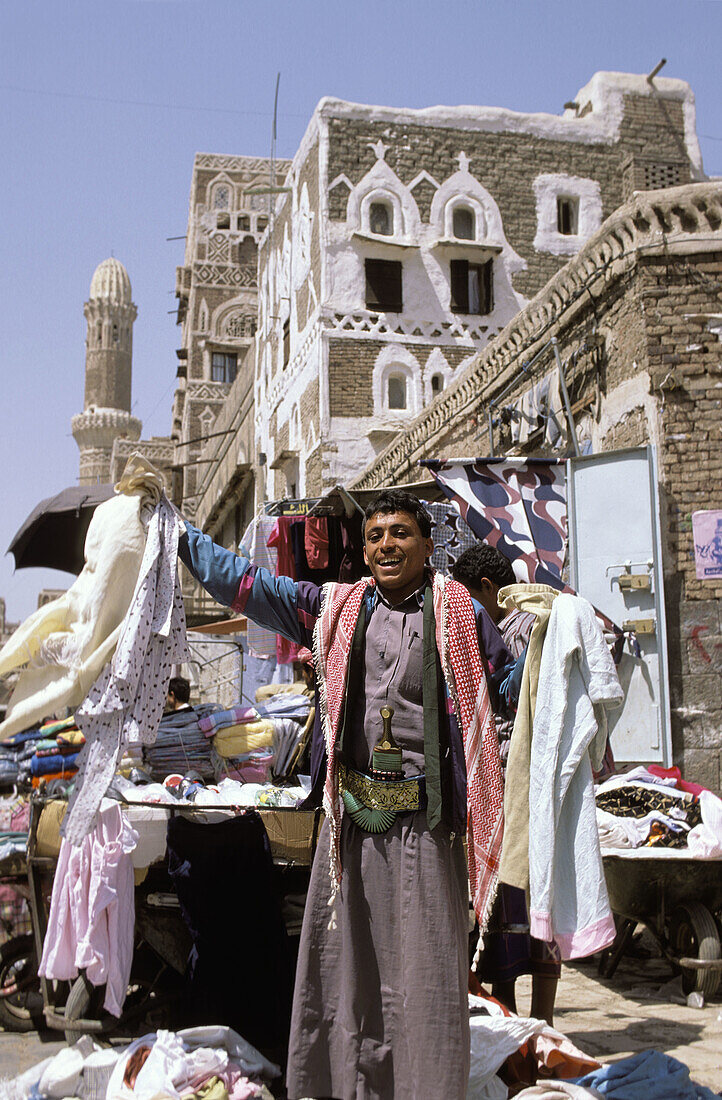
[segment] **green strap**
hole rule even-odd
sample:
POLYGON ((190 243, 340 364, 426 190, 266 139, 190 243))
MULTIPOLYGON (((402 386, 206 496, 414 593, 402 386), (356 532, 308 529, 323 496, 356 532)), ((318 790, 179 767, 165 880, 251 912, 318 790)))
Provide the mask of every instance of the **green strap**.
POLYGON ((432 587, 427 586, 424 593, 423 618, 422 696, 424 723, 424 749, 427 803, 427 820, 431 831, 441 822, 442 808, 441 774, 439 726, 438 660, 435 633, 435 624, 432 587))

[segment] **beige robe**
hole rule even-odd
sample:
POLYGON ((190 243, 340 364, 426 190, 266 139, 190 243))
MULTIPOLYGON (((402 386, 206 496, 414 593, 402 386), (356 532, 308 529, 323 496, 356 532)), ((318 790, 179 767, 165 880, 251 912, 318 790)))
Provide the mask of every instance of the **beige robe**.
POLYGON ((549 586, 540 584, 516 584, 500 589, 497 603, 509 613, 515 609, 534 614, 537 619, 530 637, 523 674, 517 712, 510 744, 506 770, 504 811, 505 827, 499 875, 499 881, 529 892, 529 801, 531 745, 542 649, 552 605, 559 592, 549 586))

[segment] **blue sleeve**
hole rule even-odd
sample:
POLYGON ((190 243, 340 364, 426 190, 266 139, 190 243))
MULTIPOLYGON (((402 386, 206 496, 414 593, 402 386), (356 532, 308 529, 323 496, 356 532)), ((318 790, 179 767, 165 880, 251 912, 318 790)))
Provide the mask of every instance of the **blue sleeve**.
MULTIPOLYGON (((259 625, 278 633, 301 645, 309 645, 309 623, 302 622, 299 615, 297 583, 289 577, 272 575, 269 571, 220 546, 186 520, 185 535, 179 542, 178 555, 194 577, 217 602, 247 616, 259 625)), ((306 592, 304 603, 309 603, 306 592)))
POLYGON ((513 664, 504 670, 505 675, 499 684, 499 692, 508 709, 513 713, 517 707, 528 645, 513 664))

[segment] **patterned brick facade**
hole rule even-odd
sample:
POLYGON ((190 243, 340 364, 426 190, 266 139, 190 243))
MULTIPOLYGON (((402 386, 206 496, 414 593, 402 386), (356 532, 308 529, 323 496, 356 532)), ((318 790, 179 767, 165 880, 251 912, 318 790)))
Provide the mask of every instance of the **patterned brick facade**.
POLYGON ((266 494, 279 496, 288 482, 286 464, 308 494, 350 477, 454 380, 461 366, 487 345, 622 203, 627 186, 655 175, 683 183, 701 174, 690 92, 685 83, 598 73, 562 117, 523 114, 485 108, 435 108, 419 111, 363 106, 330 99, 320 102, 285 182, 290 194, 280 197, 259 254, 259 329, 257 339, 257 444, 272 459, 266 494), (491 269, 492 296, 483 303, 459 295, 454 278, 476 279, 484 263, 491 269), (324 448, 323 482, 310 482, 304 458, 320 442, 324 448), (267 409, 276 410, 279 426, 289 423, 289 435, 281 448, 268 431, 267 409), (394 293, 370 285, 369 263, 383 266, 383 279, 397 279, 394 293), (319 404, 312 424, 307 418, 308 388, 318 382, 319 404), (564 227, 558 207, 561 199, 569 204, 569 225, 564 227), (471 229, 457 228, 456 210, 470 218, 471 229), (384 222, 371 224, 381 205, 384 222))

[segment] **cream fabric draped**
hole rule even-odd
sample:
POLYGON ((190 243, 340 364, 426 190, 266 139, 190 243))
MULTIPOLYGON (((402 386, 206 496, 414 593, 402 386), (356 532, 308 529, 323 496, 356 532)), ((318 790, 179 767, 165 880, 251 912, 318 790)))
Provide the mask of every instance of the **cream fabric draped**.
POLYGON ((146 544, 145 520, 160 499, 163 485, 158 473, 138 456, 133 456, 116 488, 117 495, 97 507, 86 535, 84 568, 68 591, 29 616, 0 651, 0 676, 23 667, 0 729, 0 740, 66 708, 75 708, 82 702, 114 652, 122 624, 133 597, 146 544))

